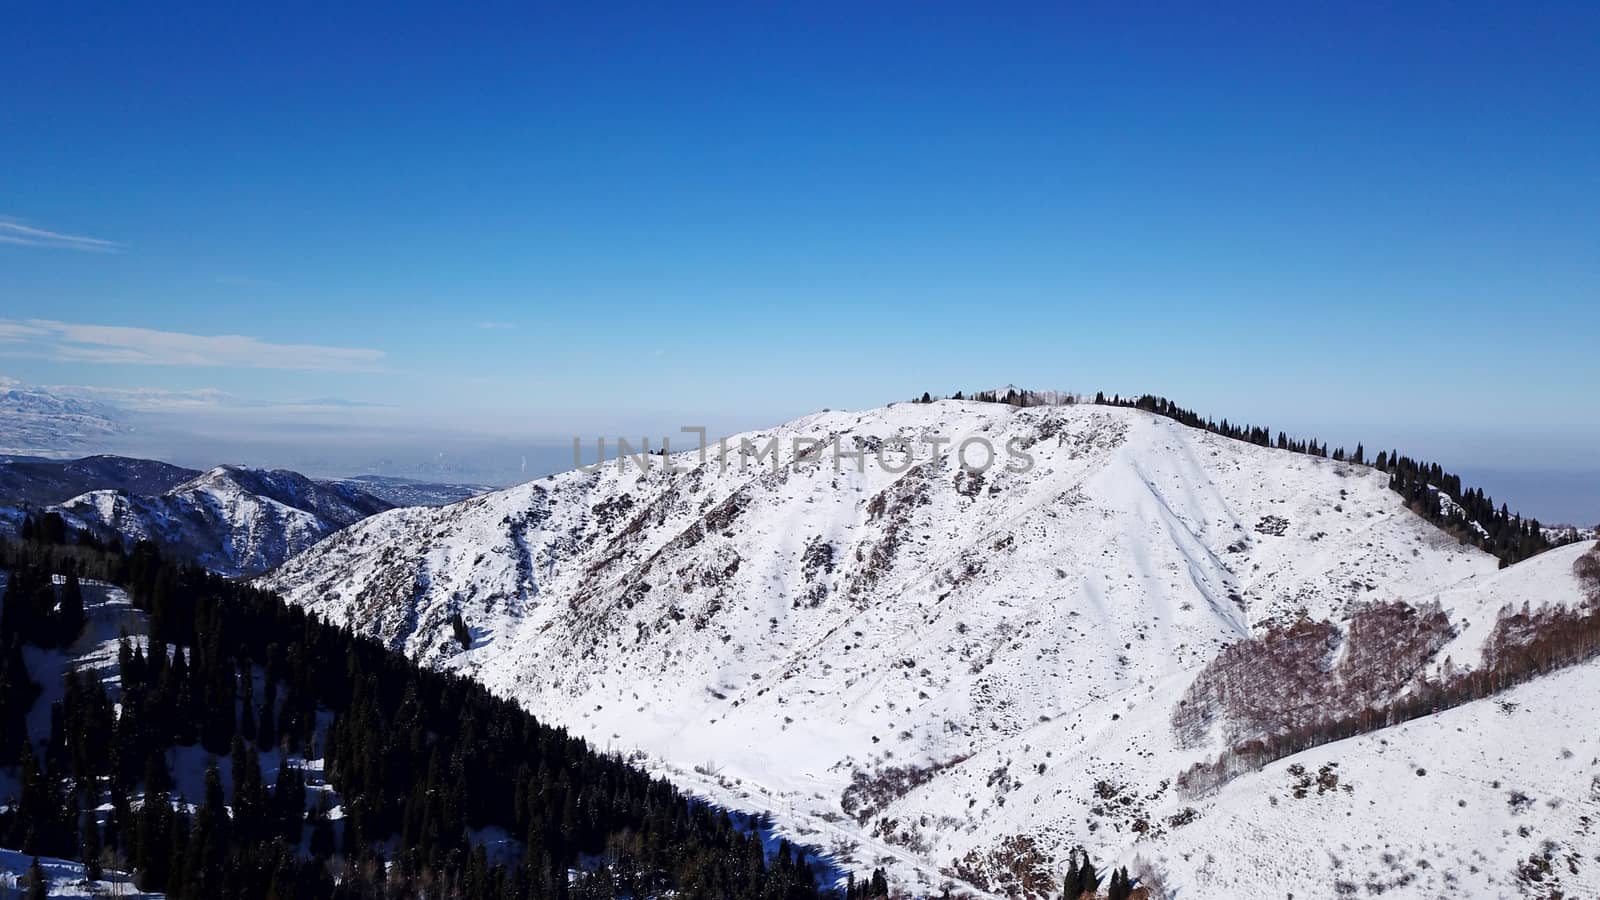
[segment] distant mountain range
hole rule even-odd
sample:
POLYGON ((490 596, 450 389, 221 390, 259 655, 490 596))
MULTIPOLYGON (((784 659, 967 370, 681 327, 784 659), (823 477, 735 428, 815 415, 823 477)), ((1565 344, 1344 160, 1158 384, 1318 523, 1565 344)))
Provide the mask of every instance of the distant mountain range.
POLYGON ((66 501, 80 494, 98 490, 121 491, 136 494, 160 494, 198 475, 199 471, 158 461, 107 455, 98 455, 69 460, 57 460, 34 457, 16 457, 0 460, 0 504, 11 506, 45 506, 66 501))
POLYGON ((46 453, 54 455, 103 447, 108 440, 125 432, 127 426, 122 412, 110 405, 61 395, 0 380, 0 454, 23 454, 46 453))
POLYGON ((0 459, 0 520, 15 526, 27 511, 60 513, 70 526, 127 542, 152 539, 177 557, 195 561, 223 575, 246 576, 264 573, 328 535, 373 514, 401 506, 453 502, 484 490, 476 486, 438 484, 377 476, 364 476, 338 481, 317 481, 291 471, 223 465, 203 472, 156 461, 113 456, 94 456, 64 461, 27 457, 0 459))

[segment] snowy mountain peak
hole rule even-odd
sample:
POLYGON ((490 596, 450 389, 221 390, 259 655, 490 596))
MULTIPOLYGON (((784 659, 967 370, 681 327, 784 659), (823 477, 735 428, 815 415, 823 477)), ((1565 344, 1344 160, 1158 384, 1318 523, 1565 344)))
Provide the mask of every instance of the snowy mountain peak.
POLYGON ((254 469, 240 466, 218 466, 153 496, 118 490, 92 490, 50 508, 63 515, 71 526, 115 535, 124 540, 152 540, 180 556, 225 575, 255 575, 268 570, 331 533, 392 505, 348 485, 317 482, 291 471, 254 469))
POLYGON ((392 504, 364 492, 348 483, 316 481, 296 472, 283 469, 264 469, 222 464, 167 492, 175 494, 198 490, 218 492, 241 492, 268 498, 286 506, 309 510, 341 527, 390 508, 392 504))

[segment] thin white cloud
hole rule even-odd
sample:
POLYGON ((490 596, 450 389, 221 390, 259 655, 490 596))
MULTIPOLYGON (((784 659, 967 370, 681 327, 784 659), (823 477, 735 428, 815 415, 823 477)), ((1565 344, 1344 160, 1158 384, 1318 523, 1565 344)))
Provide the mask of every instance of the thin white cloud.
POLYGON ((385 356, 382 350, 367 348, 274 343, 243 335, 201 335, 136 327, 74 323, 37 319, 22 320, 0 319, 0 353, 47 358, 67 362, 171 366, 276 369, 319 371, 378 371, 385 356))
POLYGON ((477 327, 482 330, 511 330, 517 328, 514 323, 499 321, 484 321, 477 323, 477 327))
POLYGON ((0 217, 0 244, 94 252, 115 252, 123 249, 123 245, 118 242, 52 231, 28 225, 14 219, 0 217))

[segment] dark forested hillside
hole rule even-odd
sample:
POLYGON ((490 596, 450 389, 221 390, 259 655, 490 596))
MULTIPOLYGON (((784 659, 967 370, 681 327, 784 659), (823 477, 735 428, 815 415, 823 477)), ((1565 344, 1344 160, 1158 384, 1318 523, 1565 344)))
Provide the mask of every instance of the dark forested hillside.
POLYGON ((0 847, 134 870, 140 887, 182 898, 434 897, 572 897, 811 898, 818 894, 804 851, 781 845, 773 855, 728 816, 530 716, 466 679, 416 668, 402 656, 320 621, 272 595, 164 560, 149 543, 130 552, 34 540, 0 545, 0 564, 9 572, 0 627, 0 763, 21 787, 0 817, 0 847), (83 583, 91 579, 123 586, 148 633, 122 637, 111 680, 63 667, 64 685, 45 686, 27 661, 66 653, 84 627, 83 583), (174 761, 201 760, 206 773, 198 796, 181 796, 174 761), (26 736, 29 710, 51 686, 50 733, 26 736), (492 856, 487 835, 500 835, 492 856))

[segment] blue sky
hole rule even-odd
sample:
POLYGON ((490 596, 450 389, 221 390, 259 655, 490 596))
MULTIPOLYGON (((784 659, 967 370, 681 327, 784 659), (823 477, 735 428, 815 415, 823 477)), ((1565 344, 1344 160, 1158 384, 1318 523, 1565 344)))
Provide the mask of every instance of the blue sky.
POLYGON ((1592 324, 1600 282, 1600 6, 1436 4, 1338 9, 1303 6, 819 4, 670 9, 665 4, 460 10, 389 5, 212 10, 39 3, 8 9, 0 56, 0 374, 28 383, 203 394, 242 410, 328 400, 341 419, 397 429, 524 436, 659 431, 690 421, 733 430, 828 407, 867 406, 917 393, 1005 383, 1162 393, 1205 411, 1345 439, 1404 443, 1467 466, 1595 471, 1600 365, 1592 324))

